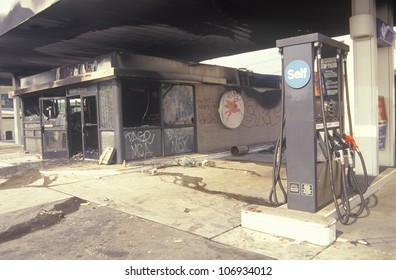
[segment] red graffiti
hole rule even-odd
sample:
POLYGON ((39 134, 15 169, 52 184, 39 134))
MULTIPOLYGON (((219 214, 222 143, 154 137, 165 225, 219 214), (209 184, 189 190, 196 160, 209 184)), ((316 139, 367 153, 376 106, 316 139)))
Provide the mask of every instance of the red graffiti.
POLYGON ((241 125, 248 128, 256 127, 273 126, 279 124, 280 120, 280 107, 278 106, 274 108, 270 109, 266 109, 261 106, 253 99, 249 99, 245 101, 245 116, 243 121, 241 125))

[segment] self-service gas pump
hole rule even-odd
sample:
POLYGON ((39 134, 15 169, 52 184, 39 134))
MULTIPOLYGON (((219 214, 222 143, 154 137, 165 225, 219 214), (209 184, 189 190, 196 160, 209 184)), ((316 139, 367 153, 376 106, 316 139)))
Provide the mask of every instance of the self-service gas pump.
POLYGON ((358 154, 362 165, 365 169, 364 160, 353 138, 349 104, 349 96, 347 84, 346 59, 349 49, 347 45, 318 33, 278 40, 276 44, 280 51, 282 58, 283 81, 282 86, 282 129, 275 150, 273 180, 273 188, 270 194, 270 201, 275 205, 279 204, 275 186, 279 184, 289 208, 309 212, 315 212, 334 201, 340 222, 347 224, 350 215, 359 215, 364 209, 364 199, 363 194, 367 188, 367 180, 364 187, 358 185, 355 174, 355 154, 358 154), (279 175, 282 153, 285 149, 286 157, 287 193, 283 186, 279 175), (349 199, 351 192, 357 193, 361 199, 361 205, 357 213, 351 214, 349 199), (345 120, 344 113, 346 105, 349 116, 349 135, 346 135, 344 124, 345 120))

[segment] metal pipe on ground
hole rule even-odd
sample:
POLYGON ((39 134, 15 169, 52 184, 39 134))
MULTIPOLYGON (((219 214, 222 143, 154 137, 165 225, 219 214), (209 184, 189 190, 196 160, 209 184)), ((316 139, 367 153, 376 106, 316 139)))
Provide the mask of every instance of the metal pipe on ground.
POLYGON ((249 151, 249 147, 247 146, 234 146, 231 148, 231 152, 233 156, 239 156, 247 154, 249 151))

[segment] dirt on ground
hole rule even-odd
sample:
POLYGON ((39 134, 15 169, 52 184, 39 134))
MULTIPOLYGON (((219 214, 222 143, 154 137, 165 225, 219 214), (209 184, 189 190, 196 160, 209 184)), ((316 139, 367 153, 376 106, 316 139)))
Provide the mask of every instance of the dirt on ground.
MULTIPOLYGON (((122 259, 145 260, 172 260, 183 259, 187 260, 248 259, 270 259, 265 256, 218 243, 209 239, 173 228, 107 207, 107 203, 98 204, 75 197, 63 200, 0 214, 0 259, 7 260, 50 260, 54 259, 71 260, 118 260, 122 259)), ((45 160, 34 162, 28 162, 8 167, 0 168, 0 177, 3 181, 0 185, 0 191, 24 187, 44 177, 44 184, 35 187, 47 188, 57 177, 46 178, 40 171, 61 166, 64 168, 90 165, 95 168, 94 163, 69 160, 45 160)), ((208 191, 204 189, 199 191, 208 191)))
POLYGON ((24 260, 28 259, 45 260, 57 259, 68 260, 116 260, 120 259, 161 260, 167 259, 171 260, 184 259, 204 260, 229 259, 270 259, 265 256, 242 250, 218 243, 199 236, 178 230, 122 212, 106 207, 82 200, 76 197, 38 207, 34 207, 0 215, 0 259, 13 259, 24 260))

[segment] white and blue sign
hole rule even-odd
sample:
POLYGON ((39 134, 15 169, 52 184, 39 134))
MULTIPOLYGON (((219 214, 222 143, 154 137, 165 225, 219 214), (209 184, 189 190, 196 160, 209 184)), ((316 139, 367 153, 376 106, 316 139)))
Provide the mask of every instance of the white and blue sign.
POLYGON ((284 72, 286 83, 292 88, 298 89, 307 85, 310 80, 311 76, 311 71, 309 66, 305 61, 301 60, 295 60, 291 62, 286 66, 285 73, 284 72))

